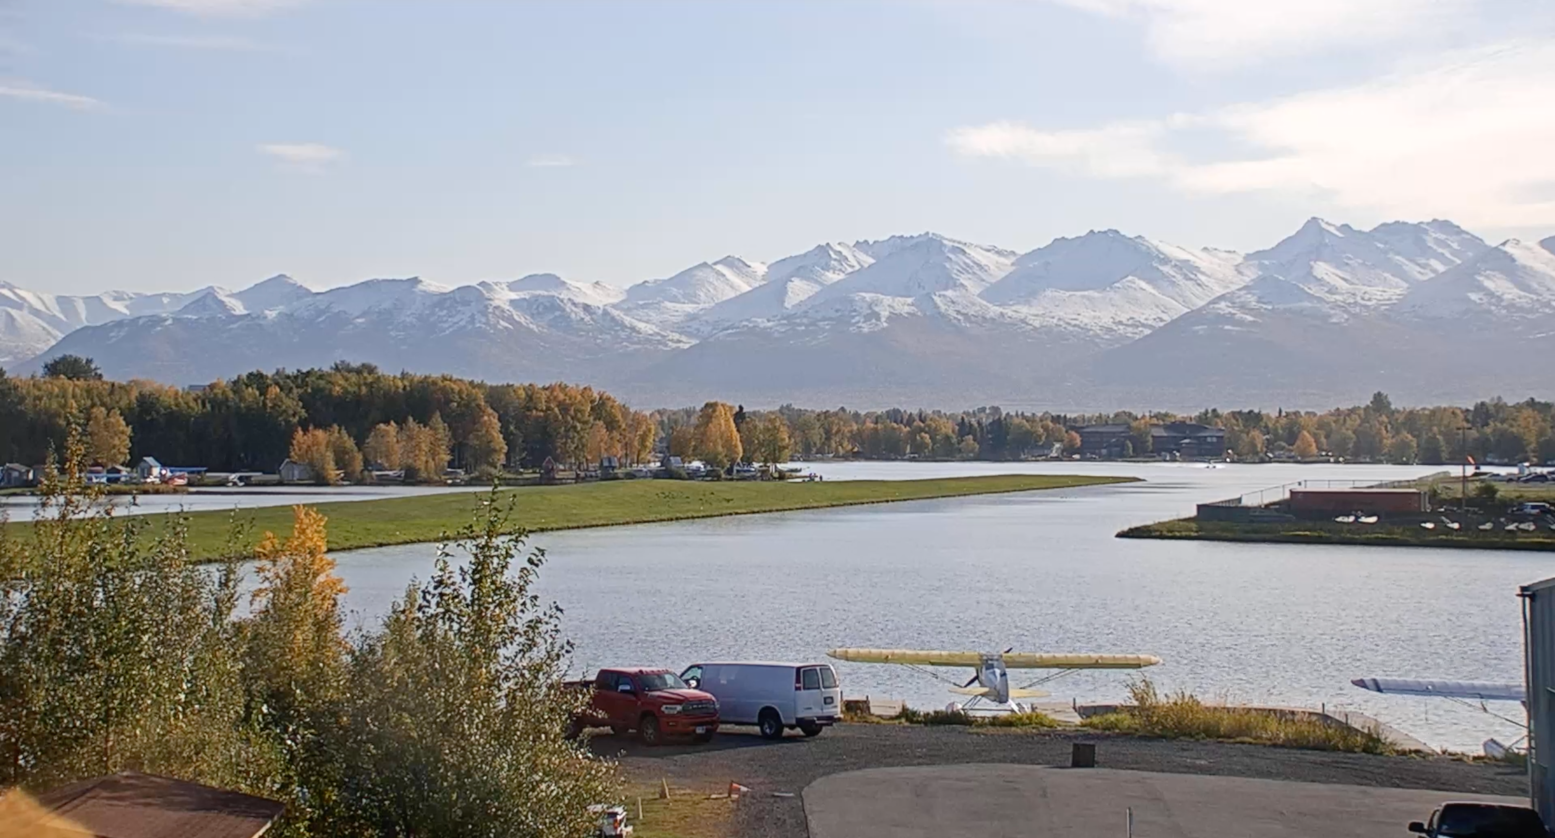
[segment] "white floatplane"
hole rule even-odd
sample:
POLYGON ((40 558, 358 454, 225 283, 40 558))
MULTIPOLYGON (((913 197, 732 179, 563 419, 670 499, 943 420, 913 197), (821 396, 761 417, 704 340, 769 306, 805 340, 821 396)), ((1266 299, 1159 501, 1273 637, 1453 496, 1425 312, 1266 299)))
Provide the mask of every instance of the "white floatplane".
MULTIPOLYGON (((1526 710, 1526 690, 1524 684, 1509 682, 1480 682, 1437 679, 1373 678, 1353 678, 1352 685, 1381 694, 1445 698, 1480 710, 1493 717, 1527 730, 1527 720, 1519 721, 1491 711, 1486 702, 1520 702, 1526 710)), ((1482 744, 1485 754, 1498 759, 1517 749, 1525 735, 1510 745, 1504 744, 1493 738, 1487 740, 1482 744)))
POLYGON ((956 710, 983 709, 1005 711, 1019 709, 1014 700, 1045 697, 1048 693, 1032 688, 1077 671, 1101 669, 1138 669, 1159 664, 1161 659, 1148 655, 1123 655, 1016 653, 1012 649, 991 653, 964 651, 840 648, 827 652, 834 659, 857 663, 895 664, 920 672, 948 684, 951 692, 970 697, 964 705, 953 705, 956 710), (1041 669, 1054 671, 1026 685, 1011 688, 1008 673, 1009 669, 1041 669), (938 672, 931 667, 974 668, 976 673, 963 684, 938 672), (979 702, 992 706, 978 709, 979 702))

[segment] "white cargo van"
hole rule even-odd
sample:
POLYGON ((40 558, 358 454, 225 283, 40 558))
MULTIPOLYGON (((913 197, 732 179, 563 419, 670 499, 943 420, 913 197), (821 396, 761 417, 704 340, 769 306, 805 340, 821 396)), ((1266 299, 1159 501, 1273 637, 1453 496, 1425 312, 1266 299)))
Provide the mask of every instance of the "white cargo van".
POLYGON ((815 736, 838 719, 841 713, 842 699, 836 673, 828 663, 714 662, 693 664, 680 675, 693 688, 712 694, 719 701, 719 715, 721 724, 757 725, 763 738, 779 739, 786 729, 798 728, 805 736, 815 736))

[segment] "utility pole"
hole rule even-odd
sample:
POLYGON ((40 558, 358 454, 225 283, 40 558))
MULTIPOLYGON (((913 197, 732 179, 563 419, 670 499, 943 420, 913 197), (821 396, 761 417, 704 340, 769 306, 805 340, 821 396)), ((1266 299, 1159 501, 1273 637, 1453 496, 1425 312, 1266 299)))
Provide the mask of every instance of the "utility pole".
POLYGON ((1462 454, 1460 496, 1460 504, 1463 510, 1467 512, 1467 467, 1469 460, 1469 454, 1467 448, 1467 432, 1471 427, 1465 423, 1460 426, 1462 454))

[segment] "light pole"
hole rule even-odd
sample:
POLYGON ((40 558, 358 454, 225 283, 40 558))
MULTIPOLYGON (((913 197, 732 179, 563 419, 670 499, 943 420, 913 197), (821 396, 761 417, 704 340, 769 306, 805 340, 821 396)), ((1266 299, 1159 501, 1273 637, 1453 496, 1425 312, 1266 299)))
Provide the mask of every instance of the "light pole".
POLYGON ((1469 453, 1467 449, 1467 432, 1471 427, 1466 423, 1459 426, 1463 459, 1461 466, 1460 503, 1462 510, 1467 511, 1467 467, 1469 460, 1469 453))

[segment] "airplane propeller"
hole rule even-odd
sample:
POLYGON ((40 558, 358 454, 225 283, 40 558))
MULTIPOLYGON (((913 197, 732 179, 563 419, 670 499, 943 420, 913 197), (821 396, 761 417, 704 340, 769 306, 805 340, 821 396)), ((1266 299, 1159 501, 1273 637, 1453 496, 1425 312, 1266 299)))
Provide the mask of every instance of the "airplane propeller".
MULTIPOLYGON (((962 685, 962 688, 969 688, 978 682, 980 674, 974 674, 966 683, 962 685)), ((1001 654, 1008 654, 1014 651, 1014 647, 1012 646, 1003 651, 1001 654)))

